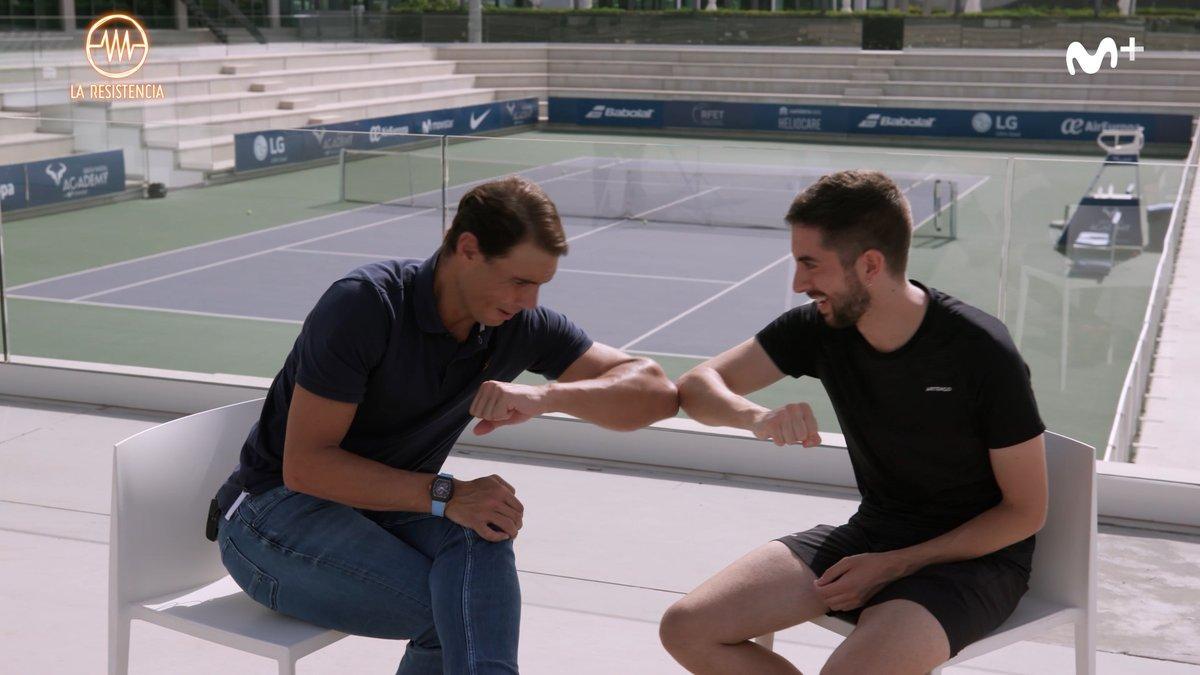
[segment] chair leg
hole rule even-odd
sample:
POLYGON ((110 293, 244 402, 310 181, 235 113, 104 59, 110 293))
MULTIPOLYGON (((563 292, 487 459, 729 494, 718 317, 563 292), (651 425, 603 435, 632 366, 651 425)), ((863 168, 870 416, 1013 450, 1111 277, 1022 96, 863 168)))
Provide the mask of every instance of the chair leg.
POLYGON ((295 660, 289 657, 278 659, 278 669, 279 675, 295 675, 295 660))
POLYGON ((108 654, 108 675, 127 675, 128 669, 130 634, 131 621, 128 617, 114 611, 109 617, 108 654))
POLYGON ((774 639, 775 635, 774 633, 769 633, 754 639, 754 642, 769 650, 773 650, 774 639))
POLYGON ((1075 623, 1075 641, 1076 675, 1094 675, 1096 671, 1096 638, 1094 625, 1089 616, 1075 623))

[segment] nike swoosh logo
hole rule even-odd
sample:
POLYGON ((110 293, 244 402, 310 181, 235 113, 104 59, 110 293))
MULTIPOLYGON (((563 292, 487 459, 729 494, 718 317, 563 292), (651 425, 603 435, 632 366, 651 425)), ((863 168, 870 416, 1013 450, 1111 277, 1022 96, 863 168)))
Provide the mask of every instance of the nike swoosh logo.
POLYGON ((492 109, 487 109, 482 114, 477 117, 472 113, 469 120, 470 129, 474 130, 477 129, 484 120, 490 113, 492 109))

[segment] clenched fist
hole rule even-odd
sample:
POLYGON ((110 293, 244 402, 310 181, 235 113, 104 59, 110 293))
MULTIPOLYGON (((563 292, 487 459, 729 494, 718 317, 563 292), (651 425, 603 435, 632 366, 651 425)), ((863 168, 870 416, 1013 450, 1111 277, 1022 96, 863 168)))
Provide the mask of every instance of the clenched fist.
POLYGON ((761 413, 757 415, 750 429, 758 439, 773 441, 778 446, 801 444, 805 447, 814 447, 821 444, 818 427, 810 405, 806 403, 791 403, 779 408, 761 413))
POLYGON ((521 423, 548 411, 545 405, 546 387, 533 386, 489 380, 483 383, 476 394, 469 411, 471 415, 481 420, 474 428, 475 435, 483 435, 500 426, 521 423))
POLYGON ((454 497, 446 504, 445 517, 458 524, 470 528, 486 541, 499 542, 516 537, 523 524, 524 505, 516 498, 516 489, 496 474, 471 481, 455 481, 454 497))

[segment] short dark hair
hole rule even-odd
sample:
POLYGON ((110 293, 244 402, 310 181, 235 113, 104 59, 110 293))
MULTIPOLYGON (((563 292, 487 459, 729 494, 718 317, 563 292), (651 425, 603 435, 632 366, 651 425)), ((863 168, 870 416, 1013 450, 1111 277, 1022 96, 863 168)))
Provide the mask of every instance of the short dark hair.
POLYGON ((811 227, 820 231, 823 246, 835 250, 844 266, 850 266, 865 250, 874 249, 881 251, 893 275, 903 275, 906 269, 912 234, 912 218, 909 205, 902 191, 890 178, 878 171, 849 170, 825 175, 796 197, 788 211, 786 221, 794 227, 811 227))
POLYGON ((531 240, 544 250, 557 256, 566 255, 568 248, 567 241, 556 206, 538 185, 520 176, 511 176, 478 185, 462 196, 452 223, 443 240, 442 252, 447 255, 453 254, 461 234, 469 232, 477 238, 481 252, 487 258, 503 257, 514 247, 527 240, 531 240))

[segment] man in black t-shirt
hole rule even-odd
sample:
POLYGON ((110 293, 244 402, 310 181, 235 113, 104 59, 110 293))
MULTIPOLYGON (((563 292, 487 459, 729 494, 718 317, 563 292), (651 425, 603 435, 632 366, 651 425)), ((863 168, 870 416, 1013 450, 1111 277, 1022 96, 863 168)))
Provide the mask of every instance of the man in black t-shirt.
POLYGON ((691 672, 795 673, 791 663, 749 640, 829 613, 857 622, 854 632, 832 653, 824 673, 926 673, 1004 622, 1027 587, 1035 534, 1044 523, 1047 500, 1043 431, 1026 366, 1000 320, 905 276, 913 220, 902 191, 878 172, 847 171, 825 176, 798 196, 787 213, 797 267, 793 287, 814 301, 786 312, 749 340, 694 368, 678 381, 682 408, 704 424, 738 426, 779 445, 817 446, 821 441, 811 407, 800 402, 769 410, 743 397, 788 375, 818 377, 828 393, 845 436, 862 503, 846 525, 823 525, 770 542, 730 565, 668 609, 659 632, 668 651, 691 672))

